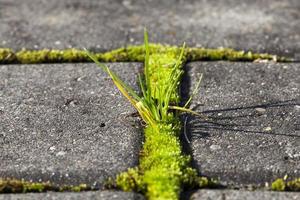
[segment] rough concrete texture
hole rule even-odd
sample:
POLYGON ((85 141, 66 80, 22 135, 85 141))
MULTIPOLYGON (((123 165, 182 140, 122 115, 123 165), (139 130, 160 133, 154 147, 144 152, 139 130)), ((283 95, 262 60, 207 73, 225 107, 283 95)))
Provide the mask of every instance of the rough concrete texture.
POLYGON ((105 50, 131 44, 140 44, 143 40, 143 28, 147 27, 150 33, 151 42, 157 42, 181 45, 185 41, 189 46, 212 47, 230 47, 242 50, 252 50, 256 52, 265 52, 289 56, 300 59, 300 0, 282 0, 246 1, 230 0, 226 1, 210 0, 170 0, 166 1, 156 0, 129 0, 117 1, 101 0, 97 1, 91 0, 69 0, 65 1, 57 0, 30 0, 24 1, 0 0, 0 47, 10 47, 18 50, 24 47, 31 49, 52 48, 86 47, 92 49, 105 50))
POLYGON ((247 200, 295 200, 300 199, 300 193, 273 192, 263 191, 249 191, 229 190, 199 190, 192 195, 190 199, 193 200, 242 200, 240 199, 247 200))
MULTIPOLYGON (((221 183, 235 185, 242 184, 264 184, 287 174, 291 178, 300 177, 300 64, 258 63, 207 62, 193 62, 186 67, 188 71, 185 83, 191 90, 196 84, 198 73, 203 73, 204 77, 199 94, 195 95, 192 106, 199 112, 203 112, 206 116, 211 117, 211 122, 198 118, 194 118, 189 122, 191 141, 190 148, 197 168, 201 174, 220 179, 221 183)), ((183 88, 184 92, 189 89, 183 88)))
MULTIPOLYGON (((112 82, 104 72, 94 64, 45 64, 43 65, 8 65, 0 66, 0 116, 1 120, 0 129, 0 177, 13 177, 36 181, 49 181, 59 184, 75 184, 86 183, 93 186, 99 185, 107 178, 125 170, 130 167, 137 165, 139 149, 142 142, 142 135, 136 126, 135 119, 126 116, 135 111, 118 91, 112 82)), ((113 63, 109 65, 113 70, 117 71, 125 81, 136 88, 136 76, 142 64, 127 64, 113 63)))
POLYGON ((145 199, 142 195, 134 193, 123 192, 113 191, 101 191, 99 192, 91 192, 69 193, 70 192, 60 193, 51 192, 47 193, 38 193, 16 194, 0 194, 0 200, 38 200, 42 199, 49 200, 80 200, 84 199, 95 200, 143 200, 145 199))

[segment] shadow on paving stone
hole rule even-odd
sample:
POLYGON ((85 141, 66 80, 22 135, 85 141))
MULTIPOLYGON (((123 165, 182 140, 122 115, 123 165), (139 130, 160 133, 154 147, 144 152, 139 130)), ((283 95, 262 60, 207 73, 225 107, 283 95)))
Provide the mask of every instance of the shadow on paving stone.
POLYGON ((185 77, 184 95, 194 87, 199 73, 204 73, 204 78, 199 93, 195 95, 192 105, 196 111, 201 112, 212 120, 208 121, 194 117, 188 122, 190 144, 188 148, 192 154, 195 166, 202 175, 219 179, 222 184, 234 186, 252 184, 260 186, 277 178, 281 178, 287 174, 291 178, 300 177, 300 72, 300 64, 256 63, 207 62, 197 62, 186 65, 188 77, 185 77))
MULTIPOLYGON (((0 116, 1 120, 0 129, 0 178, 11 177, 35 181, 49 181, 55 184, 78 184, 85 183, 91 186, 100 187, 105 179, 136 165, 138 161, 138 155, 142 142, 142 135, 134 120, 125 116, 135 111, 130 104, 125 100, 105 73, 94 64, 47 64, 42 65, 10 65, 0 66, 0 116)), ((137 90, 136 75, 142 65, 133 63, 127 64, 114 63, 108 65, 114 70, 128 83, 137 90)))
POLYGON ((120 1, 98 0, 76 0, 68 1, 54 0, 50 1, 44 0, 32 0, 22 1, 0 0, 0 47, 12 48, 16 50, 24 48, 31 49, 56 48, 60 49, 73 47, 78 48, 85 47, 91 49, 106 50, 130 44, 143 44, 143 28, 147 27, 151 34, 152 41, 180 45, 185 41, 188 46, 193 46, 216 48, 221 46, 234 48, 240 50, 250 50, 258 52, 285 55, 300 59, 300 0, 290 0, 241 1, 233 0, 224 1, 214 0, 170 0, 166 1, 156 0, 149 1, 145 0, 136 1, 126 0, 120 1))
POLYGON ((233 190, 200 190, 196 192, 190 197, 190 200, 241 200, 239 199, 248 200, 296 200, 300 198, 300 193, 296 193, 290 192, 292 193, 283 192, 279 192, 259 191, 253 191, 233 190))
POLYGON ((68 192, 60 193, 51 192, 43 193, 38 193, 16 194, 0 194, 0 200, 21 200, 19 199, 26 200, 38 200, 42 199, 51 200, 80 200, 84 199, 95 200, 143 200, 145 199, 142 195, 134 193, 125 192, 111 191, 102 191, 98 192, 88 192, 72 193, 68 192))

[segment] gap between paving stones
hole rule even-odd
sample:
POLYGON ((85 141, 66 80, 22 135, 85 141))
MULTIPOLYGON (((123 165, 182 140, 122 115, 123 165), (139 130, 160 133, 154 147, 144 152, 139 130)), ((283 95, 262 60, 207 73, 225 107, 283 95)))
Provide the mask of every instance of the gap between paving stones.
MULTIPOLYGON (((236 51, 226 49, 212 50, 197 49, 193 51, 190 50, 186 52, 187 54, 187 58, 190 58, 190 60, 202 60, 200 59, 209 60, 219 60, 226 59, 224 60, 249 61, 259 59, 266 59, 270 60, 270 59, 282 61, 288 61, 284 58, 277 58, 273 56, 265 54, 256 54, 240 52, 234 52, 236 51), (193 54, 188 54, 192 52, 197 52, 193 54)), ((98 54, 98 60, 117 62, 115 61, 135 61, 136 58, 138 61, 142 61, 140 56, 144 53, 141 46, 132 48, 124 49, 119 49, 114 52, 114 51, 104 54, 98 54), (133 53, 131 54, 127 52, 133 53)), ((86 57, 82 57, 83 52, 75 50, 67 50, 71 52, 71 58, 75 55, 76 60, 70 59, 69 55, 66 57, 62 56, 62 58, 59 56, 64 55, 64 52, 54 52, 54 56, 55 55, 59 57, 54 57, 53 62, 58 61, 63 62, 67 61, 72 62, 83 61, 87 61, 86 57)), ((40 52, 24 52, 22 52, 26 54, 25 58, 22 53, 20 58, 24 60, 19 63, 34 62, 44 62, 45 57, 48 63, 49 59, 49 52, 48 50, 44 56, 39 57, 40 52), (31 56, 32 53, 34 54, 34 58, 32 61, 31 56), (26 62, 23 61, 26 60, 26 62)), ((13 57, 10 51, 6 51, 9 53, 3 57, 6 63, 15 62, 13 59, 8 62, 9 58, 13 57)), ((161 46, 153 45, 153 49, 156 51, 161 48, 161 46)), ((50 56, 50 62, 53 57, 50 56)))
MULTIPOLYGON (((11 64, 15 63, 24 64, 50 63, 79 62, 89 62, 91 61, 83 50, 77 49, 55 50, 56 49, 33 50, 23 50, 15 52, 11 49, 7 48, 0 48, 0 64, 11 64)), ((224 60, 233 61, 248 61, 271 60, 281 62, 290 62, 294 61, 293 59, 269 54, 260 54, 256 53, 241 51, 237 51, 233 49, 225 48, 214 49, 198 48, 185 48, 186 62, 195 61, 199 61, 203 60, 210 61, 224 60)), ((100 62, 135 62, 133 61, 144 62, 144 45, 139 46, 129 46, 125 48, 121 48, 106 52, 100 53, 94 52, 94 54, 100 62)), ((150 44, 150 53, 159 51, 162 49, 166 48, 175 49, 173 48, 179 49, 175 46, 162 45, 158 44, 150 44)))

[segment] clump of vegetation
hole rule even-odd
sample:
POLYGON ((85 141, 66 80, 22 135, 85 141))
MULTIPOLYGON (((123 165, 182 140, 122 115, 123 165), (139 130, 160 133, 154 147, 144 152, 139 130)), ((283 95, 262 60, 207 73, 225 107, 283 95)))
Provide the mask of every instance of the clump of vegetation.
POLYGON ((16 59, 16 57, 14 53, 11 49, 5 48, 0 48, 0 64, 13 63, 16 59))
POLYGON ((278 178, 280 179, 276 179, 273 183, 272 181, 271 189, 274 191, 300 191, 300 178, 294 179, 295 180, 291 180, 289 181, 285 179, 287 178, 281 179, 283 178, 278 178))
MULTIPOLYGON (((139 76, 139 82, 142 95, 140 96, 123 82, 118 76, 105 65, 99 62, 95 55, 88 53, 89 57, 109 75, 114 83, 121 92, 136 109, 146 125, 144 130, 145 140, 141 154, 139 166, 120 174, 117 178, 116 183, 118 187, 125 191, 136 191, 144 193, 148 199, 178 199, 183 185, 188 185, 191 187, 198 186, 205 186, 211 183, 208 179, 202 179, 197 176, 197 172, 190 167, 190 157, 182 153, 179 137, 181 126, 179 115, 182 111, 200 115, 187 108, 190 100, 183 107, 179 107, 179 86, 182 74, 183 74, 182 65, 186 60, 186 56, 185 45, 181 48, 157 46, 149 46, 147 33, 146 30, 144 34, 145 42, 144 49, 137 48, 134 52, 145 52, 144 65, 144 76, 139 76)), ((195 90, 199 87, 200 79, 195 90)), ((116 55, 122 55, 118 51, 116 55)))
POLYGON ((52 184, 49 182, 33 182, 22 180, 15 179, 11 179, 7 178, 8 179, 0 179, 0 193, 16 193, 37 192, 54 191, 58 192, 67 191, 77 192, 91 190, 93 189, 85 184, 81 184, 76 186, 69 185, 71 186, 64 185, 66 186, 59 186, 52 184))

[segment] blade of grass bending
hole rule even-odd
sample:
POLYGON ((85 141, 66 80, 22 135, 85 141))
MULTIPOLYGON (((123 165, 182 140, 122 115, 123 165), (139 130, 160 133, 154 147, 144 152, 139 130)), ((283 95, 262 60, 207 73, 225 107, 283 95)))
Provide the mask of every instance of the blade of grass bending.
POLYGON ((199 81, 198 81, 196 86, 192 93, 192 94, 189 98, 188 100, 183 107, 186 108, 187 108, 192 99, 197 92, 200 86, 200 84, 202 80, 203 74, 200 74, 199 81))
POLYGON ((137 106, 135 105, 139 102, 138 101, 131 97, 124 87, 120 84, 120 82, 115 79, 115 75, 108 69, 108 73, 111 77, 114 83, 119 90, 130 102, 135 108, 137 106))
POLYGON ((89 58, 95 62, 100 68, 103 68, 101 69, 107 73, 108 71, 107 72, 108 67, 102 63, 100 63, 96 57, 96 56, 91 53, 86 49, 84 48, 85 51, 89 58))
POLYGON ((194 115, 199 116, 199 117, 208 121, 212 120, 211 119, 204 115, 194 111, 193 110, 182 107, 176 106, 169 106, 169 109, 178 110, 184 112, 190 113, 194 115))
POLYGON ((115 77, 109 69, 108 68, 108 72, 110 76, 111 76, 114 83, 119 90, 129 101, 135 108, 137 110, 144 121, 149 124, 150 122, 150 124, 154 123, 151 117, 151 115, 148 110, 141 101, 137 101, 131 97, 121 84, 117 81, 116 81, 114 77, 115 77))
POLYGON ((126 89, 130 95, 132 95, 136 100, 140 101, 141 99, 136 93, 120 79, 117 75, 104 64, 99 62, 97 58, 95 56, 85 49, 85 50, 87 54, 90 58, 91 59, 102 69, 103 69, 103 71, 109 74, 111 78, 113 78, 112 75, 114 76, 115 82, 116 80, 119 84, 120 85, 126 89))
POLYGON ((124 82, 120 80, 120 78, 112 71, 105 65, 99 62, 95 56, 88 52, 87 51, 87 55, 99 66, 106 72, 108 73, 108 74, 111 78, 116 86, 123 95, 125 97, 129 100, 129 101, 135 108, 139 113, 143 120, 147 123, 153 123, 153 120, 152 120, 148 110, 144 106, 141 100, 142 100, 130 87, 126 86, 124 82), (128 94, 131 93, 137 99, 135 99, 128 94), (142 104, 142 106, 139 106, 138 102, 142 104))

